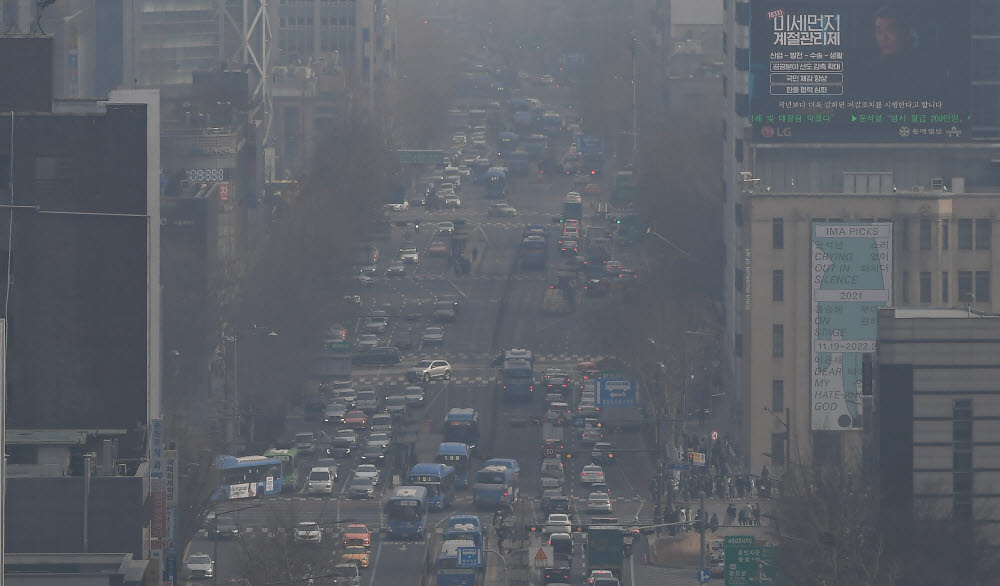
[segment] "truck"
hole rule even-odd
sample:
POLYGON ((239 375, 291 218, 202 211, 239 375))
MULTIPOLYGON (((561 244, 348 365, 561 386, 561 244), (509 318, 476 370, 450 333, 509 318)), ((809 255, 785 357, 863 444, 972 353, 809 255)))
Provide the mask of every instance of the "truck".
POLYGON ((616 577, 621 578, 625 556, 624 533, 624 527, 616 525, 595 525, 587 527, 586 556, 586 571, 588 575, 595 570, 604 570, 612 572, 616 577))
POLYGON ((573 313, 579 301, 581 289, 577 273, 574 269, 564 268, 554 269, 550 276, 548 288, 543 298, 543 314, 566 314, 573 313))

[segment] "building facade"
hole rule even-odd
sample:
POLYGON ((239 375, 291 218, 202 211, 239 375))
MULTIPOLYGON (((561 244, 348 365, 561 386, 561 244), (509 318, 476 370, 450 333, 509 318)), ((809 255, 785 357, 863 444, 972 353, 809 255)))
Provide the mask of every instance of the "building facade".
MULTIPOLYGON (((852 424, 847 431, 814 430, 810 384, 814 368, 811 343, 812 301, 810 258, 813 220, 854 221, 885 220, 893 226, 891 303, 901 305, 928 303, 951 305, 961 304, 960 293, 989 292, 996 284, 992 263, 992 218, 1000 206, 997 152, 986 140, 1000 136, 1000 86, 990 68, 996 66, 996 37, 1000 29, 1000 11, 989 0, 970 0, 957 15, 952 63, 971 64, 968 71, 948 70, 956 82, 950 84, 956 111, 969 111, 952 119, 970 123, 937 130, 941 139, 915 137, 908 127, 891 128, 893 133, 876 134, 841 117, 839 125, 818 117, 816 129, 795 123, 809 116, 768 118, 758 105, 774 79, 752 48, 751 40, 786 39, 764 27, 781 32, 774 15, 838 14, 838 25, 873 6, 862 3, 789 2, 770 14, 768 2, 724 1, 723 150, 725 192, 723 234, 726 251, 723 294, 727 383, 739 404, 743 456, 752 471, 781 463, 782 450, 791 448, 791 461, 811 462, 816 454, 848 456, 851 446, 860 446, 860 434, 852 424), (780 445, 786 422, 791 429, 791 443, 780 445), (791 421, 787 422, 775 406, 791 407, 791 421), (785 289, 779 301, 772 297, 779 281, 785 289)), ((869 49, 871 20, 856 20, 858 34, 843 33, 845 39, 860 39, 854 48, 839 34, 822 38, 848 54, 869 49)), ((978 295, 973 306, 994 311, 994 295, 978 295)), ((782 84, 770 87, 771 103, 778 103, 782 84)), ((835 85, 822 91, 844 91, 835 85)))
POLYGON ((1000 364, 1000 319, 995 315, 983 315, 967 309, 886 309, 880 310, 878 321, 878 348, 873 389, 874 471, 884 514, 895 514, 910 518, 956 521, 955 527, 969 527, 977 541, 993 546, 1000 544, 1000 512, 997 508, 1000 477, 995 465, 1000 456, 1000 424, 1000 387, 996 374, 1000 364))

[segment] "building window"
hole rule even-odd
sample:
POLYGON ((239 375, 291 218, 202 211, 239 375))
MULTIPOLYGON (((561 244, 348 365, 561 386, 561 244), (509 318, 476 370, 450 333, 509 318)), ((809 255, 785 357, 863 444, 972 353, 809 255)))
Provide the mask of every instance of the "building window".
POLYGON ((742 203, 735 203, 735 221, 736 225, 742 227, 743 225, 743 207, 742 203))
POLYGON ((772 301, 784 301, 784 286, 783 270, 772 270, 772 301))
POLYGON ((958 446, 964 446, 966 443, 971 449, 972 433, 972 402, 968 399, 960 399, 953 402, 953 442, 958 446))
POLYGON ((958 276, 958 299, 959 303, 968 302, 972 300, 973 287, 972 272, 970 271, 959 271, 958 276))
POLYGON ((977 271, 975 274, 975 298, 977 302, 986 302, 990 300, 990 271, 977 271))
POLYGON ((941 246, 942 250, 949 250, 950 228, 950 223, 948 219, 943 219, 941 225, 941 246))
POLYGON ((743 291, 744 276, 745 272, 741 269, 736 269, 735 274, 734 281, 735 291, 743 291))
POLYGON ((784 353, 783 324, 773 324, 772 331, 772 357, 783 357, 784 353))
POLYGON ((773 248, 778 249, 783 249, 784 247, 783 218, 772 218, 772 238, 773 248))
POLYGON ((919 276, 919 287, 920 303, 931 303, 931 272, 921 272, 919 276))
POLYGON ((910 246, 910 220, 907 218, 903 218, 900 223, 901 228, 901 232, 902 250, 909 250, 910 246))
POLYGON ((919 236, 919 242, 920 250, 931 250, 932 230, 932 224, 930 219, 920 219, 919 236))
POLYGON ((941 294, 942 304, 946 304, 949 303, 949 273, 945 271, 941 273, 941 294))
POLYGON ((902 292, 902 301, 904 304, 909 303, 910 299, 909 282, 909 272, 905 271, 902 274, 901 284, 902 292))
POLYGON ((972 219, 960 219, 958 222, 958 248, 961 250, 972 250, 972 219))
POLYGON ((735 142, 734 152, 734 156, 737 162, 742 163, 744 159, 744 144, 742 139, 736 139, 735 142))
POLYGON ((740 333, 736 333, 734 341, 734 352, 738 357, 742 357, 743 351, 743 335, 740 333))
POLYGON ((991 219, 977 219, 975 222, 975 248, 979 250, 989 250, 991 242, 991 219))
POLYGON ((970 520, 972 515, 971 498, 973 483, 972 460, 971 456, 972 448, 973 424, 972 401, 968 399, 961 399, 953 401, 953 507, 955 518, 962 520, 970 520))
POLYGON ((784 410, 784 402, 783 397, 784 385, 784 381, 780 379, 772 380, 772 411, 776 412, 780 412, 784 410))

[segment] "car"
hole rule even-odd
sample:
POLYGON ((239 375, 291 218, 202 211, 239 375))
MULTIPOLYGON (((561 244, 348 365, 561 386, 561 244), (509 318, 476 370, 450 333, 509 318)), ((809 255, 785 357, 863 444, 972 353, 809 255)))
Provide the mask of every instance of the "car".
POLYGON ((352 430, 356 430, 365 429, 367 426, 367 416, 363 411, 357 410, 347 411, 344 418, 346 426, 352 430))
POLYGON ((584 188, 584 193, 588 195, 601 195, 601 186, 596 183, 587 183, 584 188))
POLYGON ((437 233, 440 235, 453 235, 455 230, 455 224, 452 222, 441 222, 437 224, 437 233))
POLYGON ((364 274, 359 274, 354 276, 354 278, 360 285, 365 286, 372 286, 375 282, 374 278, 368 275, 364 274))
POLYGON ((425 394, 423 388, 419 386, 408 386, 404 388, 403 393, 406 405, 421 406, 424 404, 425 394))
POLYGON ((326 457, 322 457, 317 459, 316 463, 314 467, 319 468, 326 468, 330 473, 333 480, 335 481, 339 479, 339 465, 335 459, 326 457))
POLYGON ((449 242, 439 239, 434 239, 429 246, 428 253, 432 256, 448 256, 451 250, 451 246, 449 242))
POLYGON ((610 497, 611 491, 609 486, 604 482, 596 482, 590 485, 590 492, 602 492, 608 494, 610 497))
POLYGON ((599 577, 593 581, 593 586, 621 586, 620 580, 615 577, 599 577))
POLYGON ((554 85, 555 81, 552 75, 548 74, 541 74, 538 80, 541 85, 554 85))
POLYGON ((310 495, 321 494, 331 495, 333 491, 333 476, 328 468, 322 467, 313 467, 310 471, 306 484, 306 492, 310 495))
POLYGON ((445 332, 443 328, 438 326, 428 326, 425 330, 422 336, 422 342, 425 344, 443 344, 445 339, 445 332))
POLYGON ((603 469, 598 465, 585 465, 580 473, 580 484, 592 484, 605 481, 605 477, 603 469))
POLYGON ((345 459, 350 457, 355 447, 349 440, 334 438, 331 442, 330 446, 327 450, 327 453, 334 458, 339 459, 345 459))
POLYGON ((468 143, 466 135, 456 135, 452 137, 452 143, 456 145, 464 145, 468 143))
POLYGON ((399 248, 400 260, 406 263, 417 264, 419 261, 419 253, 415 247, 409 246, 399 248))
POLYGON ((387 413, 377 413, 370 418, 369 422, 372 433, 384 433, 391 436, 392 430, 392 424, 391 415, 387 413))
POLYGON ((455 306, 450 300, 437 300, 434 305, 434 316, 435 320, 444 322, 453 321, 456 317, 455 306))
POLYGON ((565 219, 562 224, 563 229, 569 228, 573 228, 579 230, 580 225, 579 220, 573 219, 565 219))
POLYGON ((492 203, 488 209, 488 216, 503 217, 512 217, 517 215, 517 210, 506 202, 492 203))
POLYGON ((391 395, 386 398, 385 406, 385 410, 392 418, 399 418, 405 415, 406 411, 406 397, 403 395, 391 395))
POLYGON ((555 533, 572 533, 572 523, 568 514, 562 513, 552 513, 548 515, 546 522, 543 524, 543 534, 548 535, 555 533))
POLYGON ((565 240, 561 242, 560 252, 564 255, 571 256, 575 256, 578 252, 578 242, 575 240, 565 240))
POLYGON ((550 490, 556 490, 561 492, 564 483, 561 478, 546 477, 542 477, 539 481, 540 488, 543 492, 550 490))
POLYGON ((619 261, 609 260, 604 263, 605 267, 605 270, 608 274, 615 275, 619 274, 624 268, 623 263, 619 261))
POLYGON ((189 579, 208 579, 214 577, 214 562, 209 555, 201 553, 192 553, 186 558, 184 566, 189 579))
POLYGON ((366 445, 370 446, 372 445, 376 445, 382 448, 388 448, 391 442, 391 438, 389 434, 384 432, 372 432, 366 440, 366 445))
POLYGON ((564 402, 555 402, 550 405, 546 411, 545 417, 546 421, 557 424, 561 424, 570 420, 571 418, 569 405, 564 402))
POLYGON ((547 409, 554 403, 560 402, 564 402, 564 398, 561 393, 555 392, 550 392, 545 394, 545 404, 547 409))
POLYGON ((333 568, 332 572, 334 579, 334 584, 343 584, 347 586, 361 586, 359 566, 355 563, 337 563, 333 568))
POLYGON ((293 539, 295 543, 307 543, 318 544, 322 542, 322 531, 318 523, 311 521, 299 522, 294 528, 293 539))
POLYGON ((461 177, 465 178, 470 177, 472 172, 470 166, 462 164, 458 167, 458 171, 461 177))
POLYGON ((433 379, 441 378, 447 380, 451 378, 452 370, 450 363, 448 361, 440 359, 424 360, 419 362, 407 372, 406 379, 412 381, 422 381, 427 382, 433 379))
POLYGON ((450 294, 446 294, 438 297, 438 301, 446 301, 451 302, 456 315, 458 314, 460 307, 460 302, 459 298, 455 295, 450 294))
POLYGON ((376 334, 364 334, 359 336, 357 344, 360 350, 369 350, 378 346, 380 342, 376 334))
POLYGON ((572 379, 567 375, 561 371, 551 375, 546 375, 543 379, 546 385, 546 390, 553 392, 565 393, 571 389, 572 379))
POLYGON ((364 326, 364 331, 371 333, 382 333, 388 328, 389 322, 388 314, 384 311, 374 311, 366 320, 364 326))
POLYGON ((583 400, 582 398, 578 404, 577 410, 578 414, 586 418, 590 418, 597 417, 599 413, 599 407, 597 407, 593 399, 583 400))
POLYGON ((560 489, 543 489, 541 501, 541 508, 543 513, 547 514, 555 512, 559 512, 569 514, 571 507, 571 502, 569 497, 565 496, 560 489))
POLYGON ((543 381, 547 381, 551 378, 556 377, 566 378, 568 376, 566 372, 562 369, 558 368, 546 368, 543 374, 543 381))
POLYGON ((216 539, 230 539, 239 537, 240 533, 236 520, 229 514, 218 516, 211 512, 206 518, 206 527, 210 535, 216 539))
POLYGON ((331 403, 325 408, 323 422, 329 424, 342 424, 345 413, 346 415, 347 409, 343 403, 331 403))
POLYGON ((353 429, 340 429, 335 432, 334 441, 340 440, 348 443, 351 448, 357 447, 358 441, 357 432, 353 429))
POLYGON ((418 207, 426 205, 426 194, 418 194, 410 197, 408 201, 410 207, 418 207))
POLYGON ((355 476, 349 484, 348 489, 349 498, 354 499, 375 499, 375 484, 371 477, 359 477, 355 476))
POLYGON ((377 467, 372 464, 359 464, 354 473, 354 478, 366 478, 372 480, 373 484, 378 484, 380 477, 380 473, 377 467))
POLYGON ((361 568, 369 568, 370 558, 369 551, 365 547, 357 546, 349 546, 344 548, 343 552, 341 555, 341 563, 352 563, 361 568))
POLYGON ((356 364, 389 365, 397 364, 402 361, 402 357, 399 351, 398 347, 386 346, 379 346, 362 352, 352 357, 352 362, 356 364))
POLYGON ((604 492, 593 492, 588 496, 587 503, 587 510, 590 512, 612 512, 612 506, 609 495, 604 492))
POLYGON ((578 175, 573 177, 572 183, 574 187, 581 188, 585 188, 586 185, 590 183, 590 177, 586 175, 578 175))
POLYGON ((448 195, 443 199, 443 203, 445 207, 456 208, 461 207, 462 203, 460 198, 456 195, 448 195))
POLYGON ((343 546, 352 546, 371 547, 372 532, 365 524, 355 523, 351 523, 346 526, 343 531, 343 546))
POLYGON ((390 264, 386 269, 385 273, 387 277, 399 277, 406 276, 407 272, 406 266, 402 261, 397 261, 390 264))
POLYGON ((594 586, 595 580, 602 579, 614 579, 614 576, 612 572, 607 570, 593 570, 588 578, 588 586, 594 586))
POLYGON ((409 206, 409 202, 405 200, 400 202, 391 202, 386 204, 385 208, 390 211, 404 211, 408 210, 409 206))
POLYGON ((585 426, 581 434, 581 442, 587 444, 594 444, 604 438, 603 434, 600 429, 595 426, 585 426))
POLYGON ((315 435, 311 432, 300 432, 295 434, 294 441, 295 448, 300 454, 307 455, 313 454, 315 451, 315 435))
POLYGON ((358 267, 358 273, 364 275, 373 275, 377 273, 377 264, 373 263, 366 263, 358 267))
POLYGON ((379 466, 383 464, 385 460, 386 450, 385 448, 377 444, 368 444, 362 452, 361 456, 361 460, 366 463, 372 464, 379 466))

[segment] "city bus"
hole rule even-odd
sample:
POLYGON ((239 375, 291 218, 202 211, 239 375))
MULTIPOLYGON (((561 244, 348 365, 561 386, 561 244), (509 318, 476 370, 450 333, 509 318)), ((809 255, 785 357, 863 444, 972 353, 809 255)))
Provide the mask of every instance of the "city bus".
POLYGON ((281 460, 283 476, 282 481, 282 489, 288 492, 292 492, 296 490, 298 484, 297 480, 298 450, 293 447, 284 449, 273 448, 264 453, 264 457, 281 460))
POLYGON ((512 507, 517 498, 518 492, 518 482, 516 470, 500 465, 488 465, 477 472, 475 478, 473 502, 477 507, 495 510, 512 507))
POLYGON ((443 510, 450 507, 453 496, 455 480, 455 467, 437 463, 418 463, 411 468, 407 481, 408 485, 427 487, 427 501, 429 510, 443 510))
POLYGON ((471 453, 470 447, 467 444, 459 442, 442 442, 439 446, 436 456, 435 461, 455 468, 455 486, 458 488, 468 488, 470 485, 470 476, 471 472, 469 468, 471 453))
POLYGON ((428 509, 428 489, 422 486, 400 486, 395 489, 385 505, 386 525, 390 537, 399 539, 414 538, 422 541, 426 532, 426 521, 428 509))
POLYGON ((582 199, 579 193, 571 192, 564 197, 562 205, 562 221, 573 219, 582 222, 583 218, 583 206, 582 199))
POLYGON ((473 541, 465 539, 443 541, 436 562, 437 586, 473 586, 482 583, 478 578, 483 572, 479 564, 464 568, 459 562, 459 551, 465 549, 477 549, 477 556, 481 560, 484 553, 476 547, 473 541))
POLYGON ((445 417, 443 434, 445 442, 458 442, 466 444, 471 452, 475 452, 480 438, 479 421, 478 413, 473 408, 451 408, 445 417))
POLYGON ((211 496, 211 500, 228 500, 254 498, 265 495, 279 494, 282 489, 282 460, 260 456, 235 457, 230 455, 219 455, 216 461, 216 467, 220 474, 220 484, 211 496))

